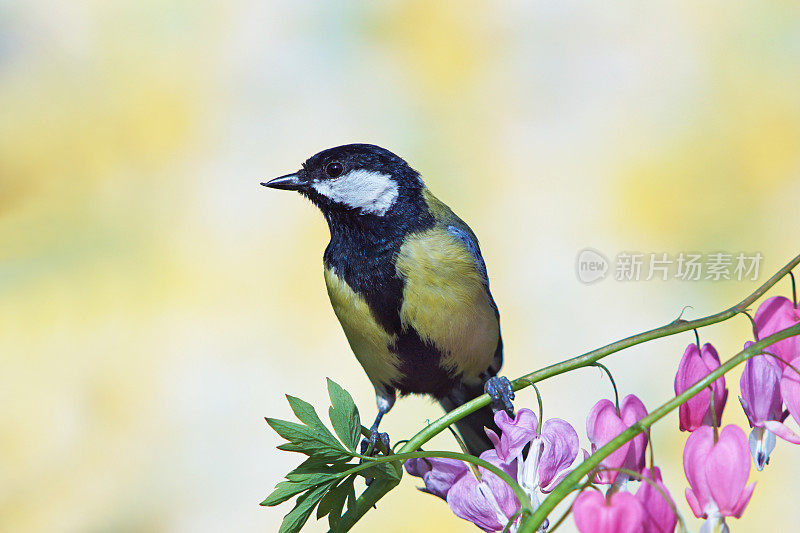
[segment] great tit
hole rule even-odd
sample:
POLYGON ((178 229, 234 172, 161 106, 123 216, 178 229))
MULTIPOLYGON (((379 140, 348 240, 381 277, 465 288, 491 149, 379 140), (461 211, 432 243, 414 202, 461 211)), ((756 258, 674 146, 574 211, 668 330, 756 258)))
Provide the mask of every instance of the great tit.
POLYGON ((324 277, 331 304, 354 354, 376 390, 378 414, 371 430, 372 441, 388 438, 378 432, 379 422, 395 403, 396 391, 402 395, 418 393, 432 395, 448 412, 485 391, 492 395, 492 409, 485 408, 460 420, 456 425, 469 452, 477 455, 491 446, 483 427, 494 427, 492 410, 503 409, 513 415, 513 390, 507 378, 497 377, 504 356, 497 307, 491 293, 485 264, 473 230, 427 189, 419 173, 393 152, 371 144, 351 144, 324 150, 309 158, 298 171, 261 184, 269 188, 298 191, 321 210, 330 228, 331 239, 323 255, 324 277))

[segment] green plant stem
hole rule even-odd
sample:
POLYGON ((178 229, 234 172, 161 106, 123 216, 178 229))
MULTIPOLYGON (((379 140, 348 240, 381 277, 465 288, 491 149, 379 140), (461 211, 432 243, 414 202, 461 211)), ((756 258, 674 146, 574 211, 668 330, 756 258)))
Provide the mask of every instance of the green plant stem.
MULTIPOLYGON (((745 310, 764 294, 792 269, 800 263, 800 255, 798 255, 749 296, 731 308, 716 314, 690 321, 679 319, 665 326, 634 335, 584 354, 530 373, 511 382, 515 391, 521 390, 529 385, 591 364, 618 351, 649 341, 725 321, 745 310)), ((400 453, 415 450, 439 433, 447 426, 489 404, 491 399, 485 393, 449 412, 420 431, 401 448, 400 453)))
POLYGON ((543 403, 541 395, 539 390, 535 383, 531 382, 528 384, 533 387, 537 397, 538 406, 539 410, 539 415, 537 425, 536 433, 540 435, 542 432, 542 428, 544 420, 543 419, 543 403))
POLYGON ((611 383, 614 392, 614 396, 615 400, 614 403, 617 415, 620 416, 620 410, 619 395, 617 387, 613 376, 610 371, 606 366, 598 362, 596 362, 591 365, 597 367, 607 375, 611 383))
MULTIPOLYGON (((408 459, 424 457, 435 457, 455 459, 469 463, 470 467, 476 478, 480 480, 480 475, 476 466, 484 467, 505 481, 514 491, 518 498, 525 493, 512 477, 508 475, 505 471, 486 461, 469 454, 465 451, 460 453, 446 451, 418 452, 411 452, 400 454, 385 451, 386 447, 378 440, 378 447, 385 454, 376 456, 351 453, 352 457, 362 459, 363 463, 342 473, 337 477, 342 477, 359 472, 370 467, 372 463, 402 462, 408 459)), ((453 436, 459 443, 462 450, 467 450, 465 445, 458 434, 454 432, 453 436)), ((370 435, 370 430, 362 426, 362 434, 368 439, 370 435)), ((520 499, 521 509, 525 510, 528 498, 520 499)), ((533 512, 528 504, 528 511, 533 512)))
POLYGON ((757 341, 759 340, 759 336, 757 327, 754 319, 750 314, 749 312, 743 310, 742 314, 744 314, 750 321, 752 329, 754 340, 757 341))
MULTIPOLYGON (((565 521, 572 512, 575 499, 573 501, 567 509, 562 515, 555 523, 556 524, 550 526, 547 533, 553 533, 565 521)), ((589 480, 582 485, 578 487, 574 487, 573 491, 578 490, 578 495, 577 493, 576 498, 584 491, 589 489, 596 490, 602 494, 604 493, 589 480)))
POLYGON ((735 355, 723 364, 680 394, 656 409, 600 448, 565 477, 559 484, 545 499, 528 520, 524 518, 518 533, 530 533, 535 532, 559 502, 569 494, 578 484, 584 476, 591 472, 601 461, 621 446, 648 428, 654 423, 710 385, 714 381, 739 364, 751 357, 760 353, 765 347, 788 337, 800 334, 800 323, 767 337, 735 355))
POLYGON ((770 356, 778 360, 793 371, 800 377, 800 370, 785 360, 783 358, 765 350, 761 352, 764 355, 770 356))
POLYGON ((509 519, 501 531, 501 533, 506 533, 510 531, 510 529, 514 524, 518 518, 522 513, 522 509, 520 509, 513 515, 509 519))
POLYGON ((446 451, 418 451, 416 452, 410 452, 388 457, 384 460, 379 462, 402 461, 415 458, 446 458, 464 461, 486 469, 502 479, 514 492, 520 503, 523 515, 526 514, 530 515, 533 511, 529 496, 513 477, 497 466, 483 459, 468 454, 446 451))
MULTIPOLYGON (((748 308, 800 263, 799 254, 777 272, 756 290, 736 305, 719 313, 691 321, 687 321, 680 318, 665 326, 634 335, 556 364, 551 365, 523 376, 512 382, 513 389, 517 391, 535 383, 563 373, 587 366, 609 355, 644 342, 715 324, 730 319, 748 308)), ((414 452, 436 435, 458 420, 488 405, 490 401, 489 395, 483 394, 453 410, 428 425, 406 442, 398 453, 414 452)), ((396 485, 382 480, 376 480, 356 501, 354 507, 343 516, 340 525, 340 531, 346 532, 387 493, 396 485)))
POLYGON ((712 422, 713 436, 713 441, 715 445, 718 440, 718 426, 715 409, 714 398, 714 393, 713 386, 710 384, 708 388, 710 393, 709 402, 709 413, 711 417, 712 422))
MULTIPOLYGON (((530 498, 521 486, 507 473, 495 465, 481 458, 462 453, 445 451, 416 451, 391 455, 372 457, 369 462, 360 464, 338 474, 335 478, 343 478, 371 467, 378 463, 397 463, 416 458, 446 458, 464 461, 484 468, 501 478, 513 491, 520 503, 522 517, 529 516, 533 513, 530 498)), ((371 492, 370 499, 374 497, 373 503, 378 501, 380 493, 385 490, 390 490, 400 482, 381 479, 374 481, 363 494, 359 497, 359 501, 371 492), (372 491, 373 487, 380 483, 379 490, 372 491)), ((348 515, 344 515, 339 525, 340 531, 347 531, 353 524, 343 522, 348 515), (345 524, 348 529, 341 529, 345 524)))

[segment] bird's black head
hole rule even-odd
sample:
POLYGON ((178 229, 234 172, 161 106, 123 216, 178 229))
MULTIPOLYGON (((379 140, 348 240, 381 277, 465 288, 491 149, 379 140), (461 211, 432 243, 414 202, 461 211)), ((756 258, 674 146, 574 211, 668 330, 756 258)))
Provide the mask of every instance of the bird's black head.
POLYGON ((419 191, 425 186, 418 174, 402 158, 383 148, 368 144, 350 144, 324 150, 309 158, 296 173, 277 178, 262 184, 267 187, 297 191, 306 196, 327 215, 335 213, 340 216, 359 216, 368 215, 383 217, 395 210, 410 197, 419 197, 419 191))

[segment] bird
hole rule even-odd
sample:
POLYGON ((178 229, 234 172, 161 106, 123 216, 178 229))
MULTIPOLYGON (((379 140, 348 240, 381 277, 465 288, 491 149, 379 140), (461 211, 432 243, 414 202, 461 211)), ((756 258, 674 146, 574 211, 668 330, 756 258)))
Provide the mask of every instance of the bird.
POLYGON ((498 308, 491 293, 487 271, 477 238, 469 226, 427 188, 420 174, 403 159, 387 149, 371 144, 349 144, 324 150, 308 158, 296 172, 261 183, 265 187, 299 192, 320 209, 330 229, 330 240, 323 254, 324 278, 331 304, 352 350, 375 389, 378 414, 361 448, 373 452, 379 440, 388 448, 388 435, 379 432, 379 423, 394 405, 397 395, 420 394, 433 396, 447 412, 486 392, 491 395, 491 404, 455 422, 467 452, 476 455, 492 447, 484 428, 495 428, 492 415, 501 409, 513 416, 514 391, 510 380, 498 375, 504 358, 498 308))

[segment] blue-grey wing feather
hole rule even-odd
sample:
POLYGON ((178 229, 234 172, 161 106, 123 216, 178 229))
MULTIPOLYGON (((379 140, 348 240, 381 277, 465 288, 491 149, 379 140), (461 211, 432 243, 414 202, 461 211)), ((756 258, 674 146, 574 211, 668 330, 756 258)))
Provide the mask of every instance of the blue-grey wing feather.
POLYGON ((489 288, 488 276, 484 260, 482 256, 478 245, 473 235, 469 232, 457 226, 449 225, 447 231, 463 243, 472 256, 476 267, 483 279, 485 288, 493 307, 498 310, 492 298, 489 288))
MULTIPOLYGON (((484 286, 489 302, 494 311, 499 323, 499 311, 490 290, 487 270, 476 239, 471 231, 465 229, 454 225, 447 225, 447 231, 463 243, 472 256, 475 263, 476 268, 483 278, 484 286)), ((494 355, 494 359, 491 368, 488 370, 492 376, 498 373, 502 364, 502 338, 498 335, 498 344, 494 355)))
POLYGON ((448 233, 459 239, 466 247, 475 261, 476 267, 483 278, 486 286, 488 287, 488 276, 484 260, 482 256, 478 245, 473 236, 463 229, 453 225, 449 225, 447 228, 448 233))

